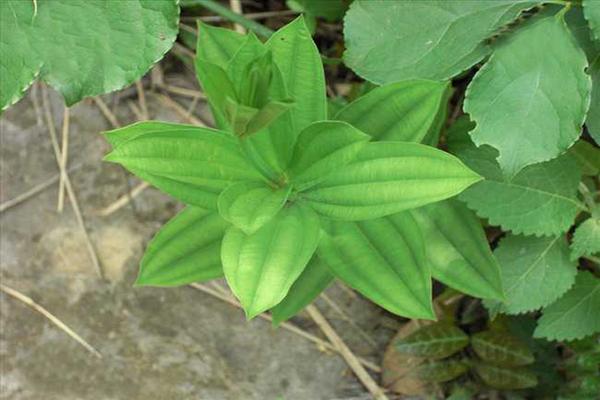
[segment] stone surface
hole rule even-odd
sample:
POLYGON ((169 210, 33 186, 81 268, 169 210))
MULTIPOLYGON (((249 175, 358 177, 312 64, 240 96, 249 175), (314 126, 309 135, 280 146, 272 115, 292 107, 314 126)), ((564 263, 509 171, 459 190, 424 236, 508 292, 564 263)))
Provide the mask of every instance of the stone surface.
MULTIPOLYGON (((276 330, 260 318, 246 323, 241 310, 190 287, 171 289, 132 288, 143 248, 155 231, 179 209, 180 205, 154 189, 147 189, 130 205, 107 217, 99 217, 98 211, 115 200, 138 182, 117 166, 100 161, 109 146, 98 133, 110 127, 93 102, 85 101, 72 108, 69 165, 76 168, 70 175, 95 247, 102 263, 105 279, 98 279, 91 263, 82 234, 68 201, 62 214, 56 213, 57 189, 56 183, 34 197, 0 214, 0 275, 2 283, 25 293, 58 317, 102 353, 103 359, 96 358, 39 314, 6 294, 0 294, 0 399, 22 400, 203 399, 271 399, 276 400, 369 399, 341 358, 286 330, 276 330)), ((58 174, 46 127, 36 112, 31 94, 3 114, 0 120, 1 203, 58 174)), ((322 301, 317 303, 355 352, 378 363, 381 352, 394 330, 382 326, 382 320, 392 321, 387 314, 358 296, 352 296, 335 285, 327 292, 374 341, 374 346, 322 301)), ((177 114, 173 114, 148 93, 151 116, 158 119, 178 121, 177 114)), ((311 320, 301 315, 293 321, 315 335, 322 336, 311 320)), ((57 96, 51 92, 54 118, 60 128, 63 107, 57 96)), ((133 122, 124 98, 116 112, 122 122, 133 122)))

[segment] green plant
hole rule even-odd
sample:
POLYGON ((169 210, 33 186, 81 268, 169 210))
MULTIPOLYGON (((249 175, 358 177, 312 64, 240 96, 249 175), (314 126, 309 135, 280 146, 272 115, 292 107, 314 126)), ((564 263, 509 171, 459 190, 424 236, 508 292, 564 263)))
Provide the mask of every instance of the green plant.
POLYGON ((451 154, 414 142, 438 136, 448 94, 447 83, 419 80, 378 87, 341 110, 334 120, 328 120, 322 60, 301 16, 275 33, 264 45, 253 34, 245 35, 200 24, 196 63, 197 76, 208 98, 219 130, 158 122, 140 123, 105 134, 114 149, 105 159, 120 164, 157 187, 188 204, 187 208, 164 226, 149 245, 137 281, 139 285, 173 286, 224 276, 250 318, 271 308, 276 323, 285 320, 305 306, 336 276, 388 310, 408 317, 433 318, 431 299, 431 275, 481 297, 502 298, 498 272, 480 227, 466 209, 456 202, 446 202, 423 209, 418 207, 451 197, 481 179, 451 154), (433 231, 431 243, 446 252, 447 259, 466 268, 458 272, 446 270, 427 247, 415 219, 420 219, 433 231), (442 231, 457 228, 465 237, 445 237, 442 231), (427 260, 428 254, 434 260, 431 272, 427 260), (437 225, 437 215, 449 216, 437 225), (392 101, 397 107, 380 107, 392 101))
POLYGON ((344 32, 347 50, 343 57, 348 66, 365 79, 378 84, 414 79, 457 80, 466 85, 463 109, 466 115, 458 119, 446 132, 445 139, 449 151, 484 178, 460 194, 459 199, 491 225, 498 226, 509 234, 500 240, 494 255, 500 266, 505 299, 484 299, 493 317, 499 313, 515 314, 543 310, 534 335, 557 340, 573 340, 600 331, 600 298, 599 259, 596 255, 600 252, 600 216, 598 202, 600 152, 593 142, 599 143, 600 93, 600 2, 593 0, 573 1, 563 0, 436 1, 414 1, 392 2, 355 0, 345 17, 344 32), (472 66, 479 66, 470 80, 472 66))
POLYGON ((178 32, 179 9, 177 0, 138 0, 116 1, 90 0, 82 1, 60 0, 2 0, 0 4, 0 34, 2 41, 0 48, 0 110, 3 110, 21 98, 24 92, 36 78, 40 78, 62 93, 68 107, 87 96, 93 96, 120 89, 138 79, 171 48, 178 32))
POLYGON ((498 389, 509 390, 530 388, 537 385, 537 377, 526 367, 535 361, 533 354, 529 347, 518 338, 506 331, 488 330, 469 335, 452 323, 445 321, 424 326, 394 343, 397 351, 410 360, 410 371, 401 379, 414 379, 431 384, 450 382, 472 371, 487 386, 498 389))

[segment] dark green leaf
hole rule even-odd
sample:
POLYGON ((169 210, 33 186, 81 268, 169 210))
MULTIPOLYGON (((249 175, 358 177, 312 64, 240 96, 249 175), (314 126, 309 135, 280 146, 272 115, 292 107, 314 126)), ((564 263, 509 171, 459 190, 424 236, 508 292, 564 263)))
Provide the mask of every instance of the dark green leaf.
POLYGON ((595 176, 600 175, 600 149, 583 140, 579 140, 576 144, 569 149, 569 153, 573 156, 579 165, 583 174, 589 176, 595 176))
POLYGON ((469 366, 465 361, 457 360, 438 360, 426 362, 417 366, 414 372, 419 378, 426 382, 439 383, 447 382, 456 378, 464 374, 469 370, 469 366))
POLYGON ((444 322, 441 322, 424 326, 407 337, 400 340, 395 343, 396 347, 399 352, 416 356, 434 359, 440 359, 448 357, 456 353, 466 347, 469 342, 469 338, 462 330, 455 326, 444 322))
POLYGON ((220 256, 221 241, 226 228, 230 225, 215 212, 192 207, 188 207, 164 225, 149 244, 142 260, 139 275, 136 282, 137 286, 176 286, 213 279, 223 275, 220 256))
POLYGON ((594 37, 595 39, 600 41, 600 3, 595 0, 583 0, 583 9, 585 17, 588 21, 594 37))
POLYGON ((600 217, 591 217, 584 221, 577 227, 573 236, 573 241, 571 246, 572 254, 572 258, 578 258, 584 256, 591 256, 597 253, 600 253, 600 217))
POLYGON ((337 277, 376 303, 393 313, 410 318, 434 319, 431 300, 431 276, 425 259, 423 238, 410 214, 404 213, 377 219, 353 223, 349 222, 330 221, 319 244, 318 255, 337 277))
POLYGON ((472 347, 475 352, 481 359, 494 365, 510 367, 522 366, 530 364, 534 362, 534 357, 529 347, 518 339, 507 332, 493 331, 484 331, 472 336, 471 341, 472 347))
POLYGON ((524 389, 534 387, 536 386, 538 382, 536 376, 528 370, 523 368, 506 368, 483 364, 476 364, 474 369, 481 379, 489 386, 498 389, 509 390, 524 389))

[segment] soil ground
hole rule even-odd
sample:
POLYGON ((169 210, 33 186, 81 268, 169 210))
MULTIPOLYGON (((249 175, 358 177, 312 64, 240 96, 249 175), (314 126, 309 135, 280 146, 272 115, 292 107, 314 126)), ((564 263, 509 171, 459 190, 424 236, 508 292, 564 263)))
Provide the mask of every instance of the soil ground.
MULTIPOLYGON (((101 352, 101 360, 95 357, 40 314, 6 294, 0 294, 0 354, 1 366, 0 399, 23 400, 201 399, 298 400, 369 399, 363 388, 355 379, 341 358, 286 330, 272 328, 268 322, 258 318, 248 323, 239 309, 190 287, 168 289, 132 287, 144 247, 156 230, 180 208, 180 204, 152 188, 145 191, 130 204, 108 217, 99 216, 98 211, 116 200, 139 182, 118 166, 100 161, 109 148, 99 133, 111 128, 93 101, 87 100, 72 107, 69 154, 70 176, 94 245, 105 273, 105 280, 97 277, 87 252, 84 239, 68 200, 62 214, 56 211, 58 185, 54 184, 39 194, 0 214, 0 276, 3 283, 32 298, 55 315, 101 352)), ((58 173, 47 128, 29 93, 22 101, 5 111, 0 120, 1 136, 0 165, 1 203, 9 200, 58 173)), ((378 364, 385 344, 394 333, 395 320, 378 308, 334 284, 327 293, 375 343, 370 345, 353 325, 344 320, 322 299, 316 303, 355 353, 378 364)), ((147 92, 150 114, 155 119, 182 122, 178 116, 147 92)), ((292 322, 313 334, 322 336, 308 315, 300 314, 292 322)), ((54 120, 60 129, 63 112, 62 100, 50 90, 54 120)), ((133 116, 122 98, 115 112, 122 123, 134 122, 133 116)), ((115 96, 105 96, 111 105, 115 96)))

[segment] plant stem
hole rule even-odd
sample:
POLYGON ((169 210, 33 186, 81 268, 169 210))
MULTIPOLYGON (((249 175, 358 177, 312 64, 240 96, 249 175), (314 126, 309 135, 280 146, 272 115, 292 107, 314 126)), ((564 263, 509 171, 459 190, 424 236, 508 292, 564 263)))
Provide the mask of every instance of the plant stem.
POLYGON ((247 29, 264 38, 268 38, 275 32, 261 24, 247 18, 240 14, 234 12, 230 9, 221 5, 213 0, 184 0, 180 3, 184 7, 197 6, 201 6, 233 22, 242 26, 247 29))

